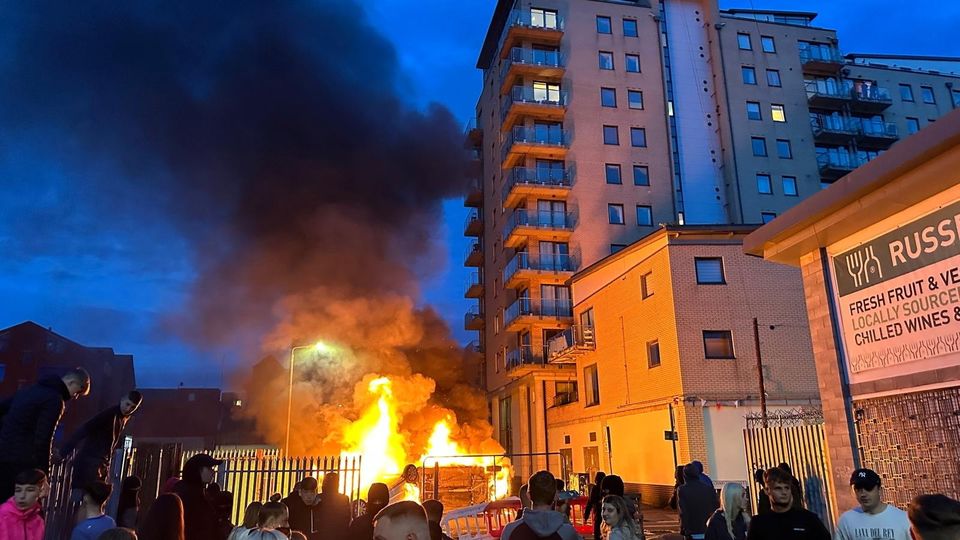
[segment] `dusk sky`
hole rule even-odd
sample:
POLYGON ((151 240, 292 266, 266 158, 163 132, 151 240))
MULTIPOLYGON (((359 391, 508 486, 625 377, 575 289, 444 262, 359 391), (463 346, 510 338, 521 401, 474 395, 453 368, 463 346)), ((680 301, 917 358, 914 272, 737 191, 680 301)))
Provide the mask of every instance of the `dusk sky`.
MULTIPOLYGON (((65 153, 82 151, 86 141, 56 136, 58 125, 7 125, 7 117, 33 118, 29 111, 13 111, 9 85, 1 84, 0 97, 0 219, 0 329, 30 319, 84 345, 113 347, 117 352, 134 354, 139 386, 218 386, 222 372, 253 361, 262 353, 255 342, 204 347, 167 331, 170 311, 189 309, 190 289, 201 274, 191 254, 190 230, 205 230, 206 222, 194 228, 170 221, 171 213, 151 212, 150 189, 119 189, 108 198, 90 197, 88 191, 107 185, 92 176, 139 175, 130 165, 73 168, 65 153), (135 213, 121 211, 128 202, 135 213)), ((434 122, 429 104, 436 102, 448 108, 461 129, 473 115, 481 74, 473 67, 496 1, 404 0, 363 0, 366 23, 394 46, 396 58, 394 93, 411 108, 425 113, 424 123, 434 122)), ((842 52, 960 56, 960 43, 952 36, 960 26, 960 3, 915 4, 890 0, 856 0, 809 2, 778 0, 748 0, 741 2, 721 2, 721 8, 775 9, 819 12, 816 25, 837 30, 842 52)), ((461 200, 447 198, 443 203, 442 222, 433 239, 441 249, 415 265, 421 304, 433 306, 447 320, 456 339, 464 344, 476 335, 462 329, 463 314, 472 303, 462 297, 467 274, 461 260, 468 241, 461 235, 465 213, 461 200)), ((6 13, 0 27, 0 80, 19 74, 15 49, 7 30, 25 18, 23 13, 6 13)), ((177 194, 166 193, 155 206, 177 205, 177 194)), ((62 85, 91 74, 73 74, 51 79, 62 85)), ((46 81, 45 65, 33 65, 31 75, 46 81)), ((425 185, 432 197, 448 197, 448 191, 425 185)), ((112 57, 106 53, 98 67, 109 72, 112 57)), ((354 81, 375 90, 378 80, 354 81)), ((57 112, 57 103, 45 103, 49 115, 57 112)), ((217 215, 218 208, 207 200, 210 215, 217 215)), ((21 11, 7 3, 2 11, 21 11)), ((337 46, 365 46, 360 42, 337 46)))

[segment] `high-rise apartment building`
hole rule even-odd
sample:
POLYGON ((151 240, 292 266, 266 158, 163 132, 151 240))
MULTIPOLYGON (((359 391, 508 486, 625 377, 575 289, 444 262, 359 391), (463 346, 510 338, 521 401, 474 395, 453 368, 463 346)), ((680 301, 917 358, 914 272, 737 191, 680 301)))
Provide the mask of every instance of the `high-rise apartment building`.
POLYGON ((499 0, 476 65, 483 70, 483 85, 476 111, 476 125, 468 134, 476 154, 476 183, 464 202, 471 209, 464 232, 475 240, 466 253, 465 264, 474 269, 465 295, 479 302, 464 318, 467 329, 479 331, 491 416, 499 439, 509 453, 548 453, 546 411, 556 401, 553 382, 571 379, 570 365, 551 363, 548 353, 552 339, 573 343, 589 341, 593 321, 575 320, 568 281, 572 274, 651 233, 661 224, 752 224, 766 222, 960 104, 960 60, 842 54, 835 31, 814 26, 814 13, 719 9, 716 0, 499 0))

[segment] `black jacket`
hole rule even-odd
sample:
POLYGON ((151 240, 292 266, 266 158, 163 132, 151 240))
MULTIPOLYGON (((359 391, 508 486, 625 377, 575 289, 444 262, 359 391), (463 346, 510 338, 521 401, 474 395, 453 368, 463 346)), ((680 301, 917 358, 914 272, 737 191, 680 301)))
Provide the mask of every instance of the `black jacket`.
POLYGON ((65 441, 61 449, 61 454, 66 458, 76 447, 78 451, 73 463, 73 488, 82 488, 96 480, 106 480, 110 462, 113 454, 120 439, 120 435, 130 417, 121 414, 119 405, 109 408, 99 413, 85 423, 65 441))
POLYGON ((320 511, 320 530, 327 532, 324 536, 324 540, 341 540, 346 538, 352 515, 351 505, 348 497, 337 492, 326 492, 321 494, 320 511))
POLYGON ((190 468, 184 467, 183 478, 174 487, 172 492, 180 497, 184 508, 184 522, 185 540, 222 540, 218 526, 218 517, 214 508, 207 499, 199 468, 190 468))
POLYGON ((49 473, 50 459, 54 434, 64 411, 65 403, 71 399, 69 391, 60 377, 52 376, 41 380, 36 384, 18 392, 9 400, 0 406, 5 413, 0 431, 0 461, 21 465, 25 468, 35 467, 49 473))
POLYGON ((689 535, 694 534, 701 534, 705 532, 708 520, 719 506, 715 490, 701 482, 688 480, 685 484, 677 488, 678 501, 681 530, 681 534, 689 535))
POLYGON ((374 516, 368 513, 365 513, 354 518, 348 530, 347 536, 348 540, 373 540, 373 526, 372 521, 374 516))
POLYGON ((289 525, 291 529, 304 533, 309 540, 316 540, 320 538, 320 532, 327 532, 322 526, 321 504, 318 502, 311 506, 306 505, 297 492, 295 492, 281 501, 288 507, 289 515, 289 525))

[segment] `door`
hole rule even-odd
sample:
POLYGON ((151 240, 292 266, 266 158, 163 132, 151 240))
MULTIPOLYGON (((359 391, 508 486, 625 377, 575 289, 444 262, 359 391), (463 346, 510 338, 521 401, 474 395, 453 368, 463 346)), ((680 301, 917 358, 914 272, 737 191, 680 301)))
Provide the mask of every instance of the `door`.
POLYGON ((569 317, 571 308, 570 291, 567 287, 556 285, 541 285, 541 298, 543 315, 555 317, 569 317))
POLYGON ((569 260, 569 244, 559 242, 539 241, 539 252, 538 269, 550 271, 568 271, 572 270, 569 260))
POLYGON ((537 200, 537 207, 538 212, 537 219, 537 225, 541 227, 556 228, 566 228, 566 202, 553 200, 537 200))

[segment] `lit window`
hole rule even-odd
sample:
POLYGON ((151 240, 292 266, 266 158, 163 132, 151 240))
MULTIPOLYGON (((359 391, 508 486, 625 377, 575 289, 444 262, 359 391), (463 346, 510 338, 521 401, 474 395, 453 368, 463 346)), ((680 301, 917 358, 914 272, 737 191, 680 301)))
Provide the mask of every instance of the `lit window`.
POLYGON ((600 402, 597 365, 593 364, 584 368, 583 372, 585 392, 585 406, 589 407, 590 406, 596 405, 600 402))
POLYGON ((619 164, 605 164, 605 176, 607 184, 622 184, 621 173, 621 168, 619 164))
POLYGON ((629 72, 640 73, 640 61, 638 55, 630 54, 626 54, 625 57, 626 71, 629 72))
POLYGON ((771 104, 771 117, 774 122, 785 122, 785 110, 783 105, 779 104, 771 104))
POLYGON ((638 37, 638 27, 637 20, 633 19, 623 19, 623 33, 625 37, 638 37))
POLYGON ((614 70, 613 53, 608 51, 599 51, 598 55, 599 61, 599 68, 602 70, 614 70))
POLYGON ((930 104, 935 104, 935 98, 934 93, 932 87, 925 86, 921 86, 921 95, 923 103, 930 104))
POLYGON ((754 156, 765 157, 767 156, 767 152, 765 138, 761 137, 751 137, 752 152, 754 156))
POLYGON ((629 108, 634 109, 643 109, 643 96, 642 91, 638 90, 628 90, 628 100, 629 108))
POLYGON ((636 147, 646 147, 647 145, 646 141, 645 128, 630 127, 631 141, 631 146, 636 147))
POLYGON ((782 183, 784 195, 789 196, 798 196, 798 192, 797 183, 796 177, 790 176, 782 176, 782 183))
POLYGON ((706 359, 735 359, 731 332, 727 330, 719 331, 711 331, 703 330, 703 337, 704 350, 706 359))
POLYGON ((648 167, 639 165, 633 165, 633 175, 634 185, 639 186, 650 186, 648 167))
POLYGON ((761 47, 763 52, 770 53, 775 53, 776 51, 774 38, 770 36, 761 36, 761 47))
POLYGON ((612 34, 612 27, 611 18, 606 16, 597 16, 596 19, 597 32, 601 34, 612 34))
POLYGON ((744 50, 752 50, 751 39, 750 34, 738 33, 737 35, 738 45, 739 49, 744 50))
POLYGON ((743 83, 747 85, 757 85, 756 73, 754 67, 743 66, 741 67, 742 79, 743 83))
POLYGON ((618 130, 617 126, 607 125, 603 125, 603 140, 605 145, 619 145, 619 141, 618 130))
POLYGON ((770 175, 766 174, 756 174, 757 187, 759 194, 772 194, 772 187, 770 175))
POLYGON ((617 106, 616 99, 616 88, 601 88, 601 105, 604 107, 610 107, 614 108, 617 106))
POLYGON ((913 102, 914 100, 912 89, 912 86, 908 84, 900 84, 899 87, 900 92, 901 100, 907 102, 913 102))
POLYGON ((761 220, 763 224, 764 224, 768 223, 772 221, 776 218, 777 214, 772 212, 761 212, 761 220))
POLYGON ((643 299, 645 299, 653 295, 652 284, 652 272, 647 272, 641 276, 640 282, 641 288, 641 295, 643 299))
POLYGON ((761 111, 759 102, 753 102, 747 101, 746 106, 747 116, 749 120, 762 120, 761 111))
POLYGON ((624 216, 624 208, 623 204, 614 204, 610 203, 612 204, 608 204, 608 218, 610 224, 619 224, 621 225, 625 223, 624 216))
POLYGON ((661 365, 659 344, 656 340, 647 343, 648 368, 652 368, 657 367, 661 365))
POLYGON ((531 8, 531 26, 535 27, 553 29, 558 29, 558 15, 556 10, 547 10, 539 8, 531 8))
POLYGON ((780 72, 777 70, 768 69, 766 72, 767 82, 770 87, 781 87, 782 85, 780 76, 780 72))
POLYGON ((652 210, 652 206, 642 205, 637 205, 636 209, 638 226, 653 226, 652 210))
POLYGON ((776 143, 777 147, 777 153, 779 158, 784 159, 792 159, 792 150, 790 141, 782 139, 777 139, 776 143))
POLYGON ((725 278, 723 268, 723 263, 722 258, 716 257, 695 257, 695 264, 696 278, 698 284, 725 284, 725 278))

